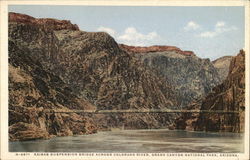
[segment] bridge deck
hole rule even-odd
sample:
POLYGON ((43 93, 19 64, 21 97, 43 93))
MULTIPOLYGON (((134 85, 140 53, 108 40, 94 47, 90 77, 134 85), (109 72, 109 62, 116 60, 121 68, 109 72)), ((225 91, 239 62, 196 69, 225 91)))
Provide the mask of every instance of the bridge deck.
POLYGON ((219 113, 224 114, 239 113, 239 111, 233 111, 215 110, 167 110, 157 109, 154 109, 150 110, 81 110, 63 111, 56 111, 52 113, 83 113, 90 114, 88 113, 95 114, 102 114, 119 113, 219 113))

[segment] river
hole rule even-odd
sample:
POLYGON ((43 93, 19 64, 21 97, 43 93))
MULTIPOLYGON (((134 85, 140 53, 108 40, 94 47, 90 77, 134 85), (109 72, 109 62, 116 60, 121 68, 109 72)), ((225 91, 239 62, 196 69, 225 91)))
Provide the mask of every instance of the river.
POLYGON ((243 134, 233 133, 217 133, 195 132, 172 130, 159 129, 159 130, 153 129, 155 130, 123 130, 115 131, 99 132, 96 134, 75 136, 61 137, 57 137, 47 140, 37 140, 17 142, 9 142, 9 151, 12 152, 113 152, 111 153, 117 152, 121 153, 128 152, 132 153, 133 152, 151 152, 149 153, 158 152, 210 152, 233 153, 237 153, 244 152, 244 141, 243 134))

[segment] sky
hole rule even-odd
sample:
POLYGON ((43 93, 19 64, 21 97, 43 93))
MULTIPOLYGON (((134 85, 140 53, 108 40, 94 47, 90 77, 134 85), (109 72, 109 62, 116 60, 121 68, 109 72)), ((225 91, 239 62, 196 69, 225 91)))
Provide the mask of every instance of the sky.
POLYGON ((191 6, 187 7, 179 6, 123 6, 50 6, 46 5, 42 6, 30 5, 9 5, 9 11, 12 12, 27 14, 36 18, 52 18, 70 20, 73 24, 77 24, 81 30, 92 32, 104 31, 109 33, 117 42, 129 45, 140 46, 163 45, 176 46, 183 50, 191 50, 198 56, 202 58, 209 58, 213 60, 226 55, 236 55, 240 49, 244 48, 244 19, 244 7, 239 6, 227 7, 197 7, 191 6))

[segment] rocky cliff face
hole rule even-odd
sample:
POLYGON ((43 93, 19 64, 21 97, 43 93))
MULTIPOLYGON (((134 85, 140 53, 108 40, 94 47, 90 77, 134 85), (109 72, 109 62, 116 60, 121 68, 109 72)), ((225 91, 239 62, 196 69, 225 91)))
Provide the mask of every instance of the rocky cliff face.
POLYGON ((195 54, 191 51, 182 51, 181 49, 174 46, 158 46, 158 45, 147 47, 134 46, 130 46, 123 44, 119 44, 120 48, 121 48, 130 53, 137 54, 137 53, 141 53, 158 52, 171 52, 171 51, 176 53, 188 56, 194 56, 195 54))
MULTIPOLYGON (((42 107, 39 111, 39 114, 32 114, 34 121, 41 114, 46 118, 45 122, 42 126, 49 128, 50 122, 54 120, 44 113, 44 109, 47 108, 54 110, 59 108, 68 109, 81 109, 92 108, 108 110, 117 109, 128 109, 173 108, 178 106, 175 93, 167 82, 153 73, 150 69, 145 68, 141 63, 119 47, 112 37, 107 34, 102 32, 94 33, 79 31, 77 26, 70 24, 69 21, 61 21, 50 19, 37 19, 23 14, 9 13, 9 52, 14 55, 10 57, 10 68, 13 68, 13 72, 21 75, 24 73, 28 76, 21 77, 23 83, 28 84, 22 87, 11 87, 15 82, 16 77, 10 72, 9 76, 15 77, 10 79, 10 120, 10 133, 13 134, 18 130, 21 132, 18 122, 25 117, 12 115, 17 108, 22 108, 22 113, 26 113, 30 106, 30 100, 35 111, 42 107), (35 67, 29 67, 29 64, 24 63, 25 59, 19 59, 23 66, 21 68, 17 65, 11 64, 14 60, 23 55, 31 58, 26 62, 33 61, 35 67), (16 99, 22 99, 22 101, 14 105, 16 99), (54 107, 44 107, 50 104, 54 107), (72 99, 69 94, 76 97, 72 99), (15 121, 11 119, 17 117, 15 121), (29 96, 32 98, 26 100, 29 96), (28 95, 32 93, 34 96, 28 95), (36 70, 42 70, 37 72, 36 70)), ((151 114, 121 114, 117 115, 97 115, 92 118, 98 129, 123 125, 127 128, 154 128, 165 127, 173 120, 174 116, 169 115, 151 114)), ((73 118, 70 114, 53 114, 59 116, 60 126, 67 127, 76 126, 68 123, 72 121, 81 123, 84 128, 92 123, 91 118, 74 114, 73 118), (68 120, 71 118, 75 120, 68 120)), ((35 132, 41 125, 37 122, 23 120, 26 126, 35 124, 35 132)), ((81 132, 79 131, 74 132, 71 128, 73 133, 85 133, 85 130, 81 132)), ((27 132, 34 126, 29 126, 26 128, 27 132)), ((70 135, 70 132, 64 135, 70 135)))
POLYGON ((215 67, 215 69, 216 67, 218 71, 221 79, 224 80, 225 80, 229 72, 230 63, 232 59, 232 56, 225 56, 220 58, 219 58, 213 61, 213 63, 215 67))
POLYGON ((190 109, 195 109, 208 110, 215 111, 213 110, 234 111, 239 111, 239 113, 223 114, 210 113, 192 114, 184 114, 179 118, 177 119, 176 123, 176 127, 179 129, 200 130, 203 131, 216 131, 239 132, 244 132, 245 96, 245 53, 242 49, 239 54, 235 57, 233 57, 230 64, 229 73, 226 79, 219 85, 213 88, 212 92, 211 92, 205 97, 196 102, 189 106, 190 109))
POLYGON ((245 97, 245 53, 242 49, 237 56, 233 58, 230 64, 229 72, 228 76, 224 82, 213 89, 213 91, 202 101, 201 110, 214 110, 235 111, 240 111, 236 114, 201 114, 198 119, 196 125, 196 130, 215 131, 243 132, 244 131, 245 97))
POLYGON ((10 12, 9 15, 9 21, 13 23, 19 23, 33 25, 38 25, 46 27, 44 28, 49 28, 55 30, 69 29, 70 30, 79 30, 79 27, 75 24, 71 24, 71 22, 67 20, 60 20, 49 18, 39 18, 39 19, 32 17, 28 15, 15 13, 14 12, 10 12))
POLYGON ((123 45, 119 45, 124 49, 141 61, 149 68, 154 70, 158 75, 162 77, 173 86, 174 86, 178 94, 178 99, 181 103, 181 107, 185 107, 194 100, 198 99, 203 96, 210 92, 213 87, 219 84, 221 80, 217 70, 209 59, 202 59, 196 56, 193 52, 189 51, 183 51, 176 47, 170 46, 162 46, 140 47, 135 47, 123 45))
POLYGON ((69 114, 65 113, 54 113, 57 112, 66 112, 72 109, 96 109, 93 105, 84 99, 80 98, 73 94, 71 90, 61 79, 61 78, 43 68, 40 62, 35 60, 30 56, 29 49, 21 46, 17 46, 11 39, 9 42, 9 137, 10 140, 27 140, 43 138, 49 138, 53 136, 64 136, 76 134, 87 134, 96 132, 96 127, 92 121, 91 117, 78 115, 74 113, 69 114))

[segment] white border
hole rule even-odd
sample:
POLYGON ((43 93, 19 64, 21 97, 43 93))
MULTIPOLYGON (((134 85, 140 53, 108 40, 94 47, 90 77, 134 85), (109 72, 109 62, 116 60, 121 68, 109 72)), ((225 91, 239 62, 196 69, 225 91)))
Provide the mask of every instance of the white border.
POLYGON ((0 125, 1 129, 1 159, 5 160, 16 159, 82 159, 88 159, 92 160, 97 159, 132 159, 130 160, 137 159, 169 159, 173 160, 178 159, 190 159, 190 158, 199 160, 202 159, 215 159, 213 160, 222 159, 242 159, 247 160, 249 157, 249 91, 249 71, 250 67, 249 62, 249 34, 250 36, 249 27, 249 12, 250 8, 249 1, 239 0, 229 1, 221 1, 217 0, 203 1, 198 0, 194 1, 186 1, 164 0, 132 0, 126 1, 122 0, 118 1, 111 0, 103 1, 96 0, 88 1, 83 0, 73 1, 62 1, 58 0, 50 1, 14 1, 8 0, 6 1, 0 1, 0 16, 1 14, 0 23, 0 46, 1 73, 0 71, 1 79, 1 84, 0 88, 1 96, 1 121, 0 125), (8 38, 8 5, 19 5, 17 4, 24 5, 81 5, 104 6, 245 6, 245 40, 246 62, 246 101, 245 136, 245 154, 239 154, 238 153, 239 157, 223 157, 225 158, 217 157, 203 157, 203 158, 195 156, 183 157, 143 157, 145 156, 127 157, 116 156, 108 157, 93 156, 86 157, 74 156, 76 157, 64 156, 19 156, 15 156, 16 153, 8 152, 8 38))

